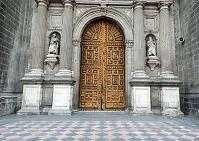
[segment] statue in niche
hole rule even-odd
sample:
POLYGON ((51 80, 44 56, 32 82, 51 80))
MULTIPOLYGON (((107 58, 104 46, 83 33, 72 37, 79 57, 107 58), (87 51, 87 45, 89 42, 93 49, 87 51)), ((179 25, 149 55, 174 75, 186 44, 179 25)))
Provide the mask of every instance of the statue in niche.
POLYGON ((145 39, 146 39, 146 54, 147 58, 146 63, 149 67, 151 70, 152 71, 154 70, 156 66, 160 66, 160 62, 157 56, 156 47, 156 37, 152 34, 148 34, 145 39))
POLYGON ((59 41, 60 43, 58 36, 57 38, 57 34, 55 33, 53 33, 51 39, 50 38, 50 43, 48 52, 49 54, 53 54, 58 55, 59 41))
POLYGON ((154 39, 153 40, 152 36, 149 36, 147 40, 146 41, 147 50, 147 54, 148 58, 150 56, 156 56, 156 43, 154 39))

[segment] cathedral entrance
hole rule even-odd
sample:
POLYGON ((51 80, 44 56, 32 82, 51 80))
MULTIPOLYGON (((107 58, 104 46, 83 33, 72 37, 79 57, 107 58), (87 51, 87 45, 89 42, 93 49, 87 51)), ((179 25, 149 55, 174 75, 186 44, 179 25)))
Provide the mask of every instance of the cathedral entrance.
POLYGON ((81 54, 80 90, 79 99, 79 106, 80 110, 123 110, 125 107, 125 50, 124 37, 123 33, 121 29, 118 25, 111 21, 106 19, 101 20, 97 20, 92 22, 87 26, 82 35, 81 54))

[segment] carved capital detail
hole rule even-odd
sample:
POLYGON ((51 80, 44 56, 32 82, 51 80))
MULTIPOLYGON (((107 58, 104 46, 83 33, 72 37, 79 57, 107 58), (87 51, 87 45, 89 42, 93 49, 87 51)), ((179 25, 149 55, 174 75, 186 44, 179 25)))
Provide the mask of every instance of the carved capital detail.
POLYGON ((172 2, 170 1, 160 1, 159 4, 160 11, 162 9, 169 9, 172 4, 172 2))
POLYGON ((62 0, 62 2, 65 8, 65 6, 67 6, 74 7, 75 3, 75 1, 73 0, 62 0))
POLYGON ((76 38, 75 37, 72 41, 74 46, 76 46, 80 45, 80 41, 81 43, 80 39, 76 38))
POLYGON ((36 2, 38 6, 43 6, 48 7, 49 3, 49 0, 35 0, 35 2, 36 2))
POLYGON ((143 8, 145 6, 146 2, 147 1, 134 1, 133 4, 134 9, 139 8, 143 8))
POLYGON ((134 44, 133 40, 125 40, 125 45, 128 47, 132 47, 134 44))

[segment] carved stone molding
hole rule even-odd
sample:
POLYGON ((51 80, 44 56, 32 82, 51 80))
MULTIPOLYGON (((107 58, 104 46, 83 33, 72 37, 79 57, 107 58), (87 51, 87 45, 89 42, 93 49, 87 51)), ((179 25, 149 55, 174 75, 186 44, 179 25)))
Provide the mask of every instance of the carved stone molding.
POLYGON ((160 67, 160 62, 157 56, 150 56, 148 57, 147 58, 147 62, 146 63, 148 67, 149 67, 151 71, 154 71, 155 67, 158 66, 160 67))
POLYGON ((38 6, 43 6, 48 7, 49 3, 49 0, 35 0, 35 2, 36 2, 38 6))
POLYGON ((74 7, 75 3, 75 1, 73 0, 61 0, 64 6, 67 6, 74 7))
POLYGON ((79 46, 81 41, 79 39, 75 38, 72 40, 74 46, 79 46))
POLYGON ((146 2, 147 1, 134 1, 133 4, 134 9, 137 8, 143 8, 145 6, 146 2))
POLYGON ((101 6, 101 16, 106 16, 107 10, 107 5, 103 4, 101 6))
POLYGON ((172 2, 170 1, 160 1, 159 4, 159 8, 162 9, 169 9, 172 4, 172 2))
POLYGON ((158 32, 159 30, 159 18, 158 13, 145 13, 144 16, 144 28, 145 32, 158 32))
POLYGON ((132 47, 134 44, 133 40, 125 40, 125 43, 126 47, 132 47))
MULTIPOLYGON (((133 31, 131 25, 131 20, 130 22, 129 17, 122 12, 115 8, 108 7, 106 13, 106 17, 113 20, 117 21, 122 28, 126 39, 128 40, 132 40, 133 38, 133 31)), ((74 26, 73 34, 73 38, 78 37, 80 37, 85 25, 92 19, 98 18, 101 17, 101 8, 99 7, 95 7, 84 11, 78 16, 74 26)))
POLYGON ((59 63, 59 59, 58 55, 54 54, 48 54, 46 57, 46 58, 44 62, 49 65, 49 67, 53 70, 55 66, 59 63))

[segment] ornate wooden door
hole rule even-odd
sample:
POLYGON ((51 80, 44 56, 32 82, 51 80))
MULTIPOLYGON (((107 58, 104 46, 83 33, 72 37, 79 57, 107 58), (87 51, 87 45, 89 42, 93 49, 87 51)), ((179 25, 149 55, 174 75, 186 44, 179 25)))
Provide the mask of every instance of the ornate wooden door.
POLYGON ((98 20, 90 23, 84 31, 82 38, 81 53, 80 91, 79 108, 84 109, 90 110, 89 109, 107 110, 124 109, 125 105, 125 93, 124 95, 125 89, 125 62, 124 58, 125 58, 124 38, 123 33, 119 26, 117 26, 113 21, 105 20, 98 20))

